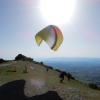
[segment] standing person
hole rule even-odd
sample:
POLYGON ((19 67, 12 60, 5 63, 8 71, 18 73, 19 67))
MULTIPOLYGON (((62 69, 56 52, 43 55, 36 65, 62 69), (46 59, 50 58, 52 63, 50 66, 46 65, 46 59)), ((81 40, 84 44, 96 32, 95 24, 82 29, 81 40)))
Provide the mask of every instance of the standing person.
POLYGON ((70 81, 70 73, 68 73, 68 77, 67 75, 68 78, 68 81, 70 81))
POLYGON ((27 66, 25 64, 25 73, 27 73, 27 66))
POLYGON ((64 79, 64 75, 67 74, 63 71, 62 71, 59 76, 61 78, 60 83, 61 81, 61 84, 64 79))
POLYGON ((47 66, 47 73, 49 69, 47 66))

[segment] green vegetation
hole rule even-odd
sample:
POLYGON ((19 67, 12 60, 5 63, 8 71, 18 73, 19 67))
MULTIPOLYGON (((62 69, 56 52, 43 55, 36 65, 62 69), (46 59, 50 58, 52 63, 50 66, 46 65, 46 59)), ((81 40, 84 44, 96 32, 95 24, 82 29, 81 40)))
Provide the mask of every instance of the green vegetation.
MULTIPOLYGON (((64 100, 100 100, 100 91, 98 90, 94 90, 83 84, 75 80, 72 80, 72 78, 69 82, 66 76, 63 82, 65 83, 60 83, 59 74, 60 73, 52 69, 49 69, 47 73, 47 69, 43 64, 42 62, 41 64, 34 62, 22 61, 18 61, 14 63, 10 61, 10 63, 8 62, 9 65, 1 66, 0 64, 0 88, 2 88, 4 84, 9 84, 7 83, 12 82, 18 80, 25 80, 24 90, 24 95, 28 98, 35 96, 44 94, 48 92, 49 91, 54 91, 64 100), (30 66, 36 69, 32 69, 28 67, 28 73, 23 73, 24 67, 26 65, 30 66), (16 67, 17 72, 12 72, 16 67)), ((55 98, 51 100, 57 100, 55 98)), ((4 100, 5 99, 0 99, 0 100, 4 100)), ((6 94, 4 94, 5 96, 6 98, 6 94)), ((8 98, 7 100, 9 100, 8 98)), ((23 100, 22 98, 21 100, 23 100)))

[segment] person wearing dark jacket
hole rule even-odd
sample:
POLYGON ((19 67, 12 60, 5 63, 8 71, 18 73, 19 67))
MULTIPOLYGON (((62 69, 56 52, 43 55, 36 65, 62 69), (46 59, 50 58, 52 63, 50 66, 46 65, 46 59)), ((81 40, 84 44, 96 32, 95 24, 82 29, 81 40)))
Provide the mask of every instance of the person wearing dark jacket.
POLYGON ((60 83, 61 81, 61 84, 64 79, 64 75, 67 74, 65 72, 61 72, 59 76, 61 78, 60 83))
POLYGON ((47 66, 47 73, 49 69, 47 66))

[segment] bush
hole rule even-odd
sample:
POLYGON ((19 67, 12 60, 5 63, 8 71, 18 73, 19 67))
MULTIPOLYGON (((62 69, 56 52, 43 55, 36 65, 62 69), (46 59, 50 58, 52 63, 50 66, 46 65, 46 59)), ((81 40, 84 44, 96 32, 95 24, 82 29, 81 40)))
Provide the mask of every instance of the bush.
POLYGON ((44 63, 42 62, 40 62, 40 65, 44 65, 44 63))
POLYGON ((60 72, 62 72, 58 69, 55 69, 55 71, 60 72))
POLYGON ((21 54, 17 54, 19 55, 15 57, 15 62, 17 60, 28 61, 33 62, 33 59, 29 57, 27 57, 21 54))
POLYGON ((48 67, 49 69, 53 69, 53 67, 49 66, 48 67))
POLYGON ((96 84, 92 83, 89 83, 89 87, 93 89, 97 89, 98 88, 96 84))
POLYGON ((0 59, 0 63, 6 62, 8 61, 6 61, 1 58, 0 59))
POLYGON ((98 87, 98 90, 100 90, 100 87, 98 87))

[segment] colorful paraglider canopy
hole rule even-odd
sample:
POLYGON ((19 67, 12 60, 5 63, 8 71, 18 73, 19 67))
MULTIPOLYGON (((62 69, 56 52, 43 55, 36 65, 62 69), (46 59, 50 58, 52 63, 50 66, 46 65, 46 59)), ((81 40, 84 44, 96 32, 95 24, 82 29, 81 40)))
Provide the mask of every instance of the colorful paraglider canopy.
POLYGON ((41 44, 43 40, 47 43, 52 50, 57 51, 59 47, 63 41, 63 36, 61 31, 58 27, 53 25, 50 25, 46 27, 40 31, 35 35, 36 42, 39 47, 40 45, 41 44))

